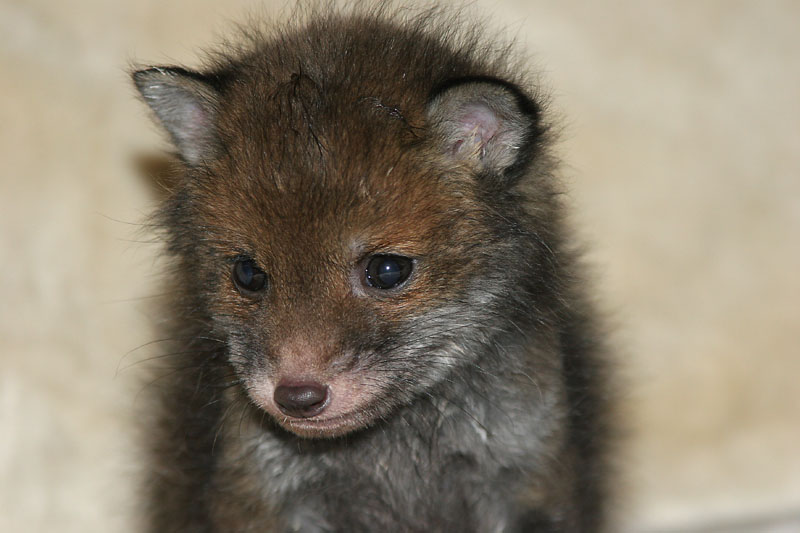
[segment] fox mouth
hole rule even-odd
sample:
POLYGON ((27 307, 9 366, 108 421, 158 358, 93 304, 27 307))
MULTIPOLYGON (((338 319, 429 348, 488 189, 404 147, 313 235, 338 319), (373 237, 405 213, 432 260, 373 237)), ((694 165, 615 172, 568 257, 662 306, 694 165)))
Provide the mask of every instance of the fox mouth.
POLYGON ((277 422, 285 429, 299 436, 307 438, 333 438, 341 436, 363 428, 370 424, 365 420, 362 413, 355 412, 350 412, 339 415, 328 417, 296 418, 283 416, 284 417, 276 417, 277 422))

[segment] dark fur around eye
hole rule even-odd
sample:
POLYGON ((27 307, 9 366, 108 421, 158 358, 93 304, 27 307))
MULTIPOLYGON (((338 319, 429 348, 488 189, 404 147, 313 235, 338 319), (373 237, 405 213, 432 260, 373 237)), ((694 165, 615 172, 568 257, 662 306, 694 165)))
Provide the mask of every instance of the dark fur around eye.
POLYGON ((267 286, 267 274, 257 266, 254 260, 246 257, 241 257, 235 261, 232 271, 232 278, 235 285, 242 294, 249 297, 254 297, 265 290, 267 286))
POLYGON ((367 284, 371 287, 382 289, 391 289, 399 286, 408 279, 412 271, 413 263, 412 259, 397 255, 380 254, 370 257, 367 263, 365 271, 365 279, 367 284))

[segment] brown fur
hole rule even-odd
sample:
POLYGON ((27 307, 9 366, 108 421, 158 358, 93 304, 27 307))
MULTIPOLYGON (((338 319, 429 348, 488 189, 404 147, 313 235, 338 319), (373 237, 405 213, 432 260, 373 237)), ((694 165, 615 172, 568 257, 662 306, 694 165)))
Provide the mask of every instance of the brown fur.
POLYGON ((602 344, 580 285, 576 262, 563 228, 541 103, 532 87, 497 48, 483 43, 474 29, 455 33, 448 19, 432 14, 406 19, 379 10, 321 14, 271 34, 255 33, 241 50, 220 55, 202 74, 175 68, 152 68, 134 74, 137 86, 171 136, 184 162, 184 177, 160 213, 170 253, 175 256, 186 343, 164 395, 163 431, 155 445, 155 456, 165 470, 158 471, 153 510, 154 530, 255 531, 327 531, 388 529, 394 531, 597 531, 603 522, 605 411, 602 344), (332 398, 323 414, 305 419, 280 413, 275 392, 279 383, 310 380, 327 386, 332 398), (398 288, 379 290, 365 282, 365 264, 382 253, 414 259, 410 278, 398 288), (243 292, 232 280, 231 268, 244 257, 268 274, 268 287, 255 295, 243 292))

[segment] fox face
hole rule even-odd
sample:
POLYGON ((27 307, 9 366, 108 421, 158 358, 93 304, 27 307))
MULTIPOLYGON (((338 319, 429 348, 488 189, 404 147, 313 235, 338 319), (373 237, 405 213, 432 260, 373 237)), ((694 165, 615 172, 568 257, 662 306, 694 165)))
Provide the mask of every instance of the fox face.
POLYGON ((421 395, 458 369, 474 363, 475 344, 486 344, 509 327, 497 318, 521 285, 502 258, 528 255, 519 236, 524 209, 513 191, 514 176, 523 171, 538 135, 538 107, 511 83, 483 76, 410 81, 398 89, 375 79, 338 79, 332 73, 314 75, 315 65, 284 70, 250 65, 234 72, 202 74, 175 67, 155 67, 134 73, 135 84, 171 137, 185 165, 186 178, 169 205, 174 246, 185 263, 217 334, 225 339, 229 361, 249 399, 285 429, 305 437, 334 437, 369 425, 421 395))
MULTIPOLYGON (((467 90, 460 86, 417 112, 422 119, 416 127, 387 115, 370 100, 357 99, 328 118, 307 117, 290 129, 306 134, 289 147, 267 142, 288 126, 274 127, 281 109, 266 107, 245 112, 246 123, 226 123, 219 137, 231 140, 217 151, 225 155, 204 163, 185 184, 187 220, 178 226, 203 230, 197 238, 198 265, 214 265, 203 277, 211 317, 228 342, 230 360, 252 401, 290 431, 307 436, 334 436, 368 425, 435 384, 455 368, 471 363, 469 344, 493 335, 485 329, 493 320, 491 301, 507 299, 513 288, 490 282, 504 271, 496 250, 513 246, 513 212, 493 212, 491 184, 479 173, 487 172, 486 153, 498 139, 498 113, 480 98, 512 98, 496 85, 466 82, 467 90), (319 124, 320 132, 312 135, 308 123, 319 124), (264 129, 249 134, 253 120, 264 129), (252 138, 265 139, 261 146, 251 147, 252 138), (333 135, 344 128, 348 135, 333 135)), ((517 105, 511 101, 494 105, 517 105)))

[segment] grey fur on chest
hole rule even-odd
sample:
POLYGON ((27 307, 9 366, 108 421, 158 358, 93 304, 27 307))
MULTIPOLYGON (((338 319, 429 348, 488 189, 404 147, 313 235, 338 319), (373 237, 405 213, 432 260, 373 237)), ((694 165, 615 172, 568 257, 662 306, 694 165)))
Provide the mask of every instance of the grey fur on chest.
POLYGON ((479 401, 470 396, 460 403, 446 399, 454 395, 463 397, 463 391, 453 390, 431 399, 422 399, 400 410, 392 418, 357 434, 334 440, 300 440, 270 425, 255 424, 255 417, 245 427, 229 433, 229 457, 247 458, 253 499, 281 503, 271 508, 282 531, 315 532, 344 531, 375 531, 463 531, 510 532, 519 508, 525 506, 518 501, 530 492, 530 482, 548 469, 542 460, 560 445, 560 420, 553 415, 561 409, 559 390, 535 390, 533 397, 523 399, 488 393, 479 401))

